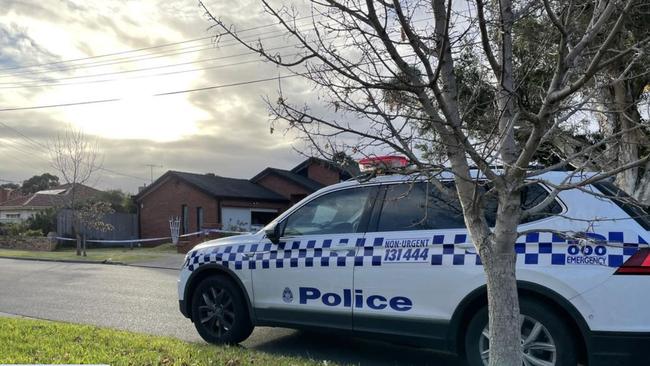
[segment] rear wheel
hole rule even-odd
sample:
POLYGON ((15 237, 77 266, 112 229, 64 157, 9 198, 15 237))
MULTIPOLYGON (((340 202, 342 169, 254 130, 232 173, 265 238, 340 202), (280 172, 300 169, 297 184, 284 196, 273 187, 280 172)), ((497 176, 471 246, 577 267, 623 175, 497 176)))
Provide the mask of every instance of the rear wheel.
MULTIPOLYGON (((553 309, 543 304, 527 299, 520 299, 520 306, 521 315, 520 320, 522 365, 527 366, 531 365, 538 366, 573 366, 577 364, 576 344, 564 322, 556 315, 553 309)), ((484 306, 469 323, 465 339, 465 346, 467 361, 470 366, 486 366, 489 362, 489 344, 488 309, 484 306)))
POLYGON ((192 298, 192 318, 197 331, 206 342, 218 344, 231 344, 238 343, 248 338, 253 329, 245 300, 239 289, 231 280, 224 276, 211 276, 201 281, 194 291, 192 298))

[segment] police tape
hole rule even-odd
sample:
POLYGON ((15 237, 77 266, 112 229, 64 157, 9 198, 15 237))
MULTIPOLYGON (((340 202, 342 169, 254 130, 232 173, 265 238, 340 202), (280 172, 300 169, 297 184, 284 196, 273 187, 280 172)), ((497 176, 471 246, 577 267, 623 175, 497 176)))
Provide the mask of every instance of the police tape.
MULTIPOLYGON (((112 244, 150 242, 155 241, 170 240, 173 238, 170 236, 166 237, 151 238, 141 239, 137 239, 115 240, 86 240, 86 242, 91 243, 107 243, 112 244)), ((225 230, 213 229, 208 229, 190 233, 179 235, 179 238, 192 237, 190 236, 206 235, 210 233, 217 233, 236 234, 240 235, 243 234, 247 234, 247 232, 229 231, 225 230)), ((54 239, 64 241, 76 241, 76 238, 54 237, 54 239)))

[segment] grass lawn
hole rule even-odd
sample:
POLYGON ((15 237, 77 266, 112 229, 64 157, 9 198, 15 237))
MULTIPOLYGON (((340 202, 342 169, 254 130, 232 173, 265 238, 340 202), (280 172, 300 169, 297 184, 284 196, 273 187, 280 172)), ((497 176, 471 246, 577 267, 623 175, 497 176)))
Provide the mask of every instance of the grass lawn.
POLYGON ((77 256, 75 248, 63 248, 53 252, 35 251, 8 249, 0 249, 0 257, 12 257, 42 259, 77 260, 104 262, 109 260, 113 262, 129 263, 140 262, 159 258, 168 254, 176 253, 176 248, 170 243, 150 248, 135 248, 132 250, 128 248, 91 248, 87 249, 87 257, 77 256))
POLYGON ((318 362, 300 358, 279 356, 248 350, 242 347, 214 346, 189 343, 171 338, 138 334, 99 327, 19 318, 0 318, 0 363, 13 363, 34 364, 38 363, 67 364, 94 363, 116 365, 218 365, 232 366, 251 365, 334 365, 329 362, 318 362))

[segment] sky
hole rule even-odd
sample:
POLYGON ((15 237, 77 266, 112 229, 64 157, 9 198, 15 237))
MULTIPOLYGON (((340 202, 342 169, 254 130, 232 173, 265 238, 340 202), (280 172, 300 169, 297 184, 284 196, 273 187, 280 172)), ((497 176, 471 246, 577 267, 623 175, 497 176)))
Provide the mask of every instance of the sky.
MULTIPOLYGON (((223 38, 216 44, 212 37, 217 33, 195 0, 100 1, 86 0, 11 1, 0 0, 0 183, 21 181, 44 172, 57 173, 52 167, 48 146, 57 135, 70 128, 83 130, 89 140, 96 141, 102 155, 103 167, 89 183, 101 189, 119 189, 134 193, 140 185, 149 184, 152 164, 154 179, 169 169, 242 178, 250 178, 267 166, 290 169, 305 158, 295 150, 306 151, 292 133, 284 133, 282 127, 271 135, 268 110, 263 97, 277 98, 278 80, 154 97, 155 94, 226 85, 276 77, 283 72, 230 40, 223 38), (49 108, 30 108, 35 107, 106 99, 119 101, 49 108)), ((267 38, 267 44, 283 46, 291 53, 291 43, 255 0, 212 0, 204 2, 212 13, 241 30, 256 28, 240 34, 250 39, 267 38)), ((296 95, 310 95, 314 89, 302 79, 282 79, 282 89, 296 95)))

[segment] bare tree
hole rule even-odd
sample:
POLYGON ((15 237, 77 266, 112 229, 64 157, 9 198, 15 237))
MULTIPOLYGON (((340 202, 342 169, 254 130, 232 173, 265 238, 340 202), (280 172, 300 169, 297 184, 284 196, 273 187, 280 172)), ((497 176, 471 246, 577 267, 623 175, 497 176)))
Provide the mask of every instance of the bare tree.
POLYGON ((105 201, 98 201, 96 202, 88 202, 79 209, 77 213, 77 219, 81 226, 82 236, 82 252, 84 256, 86 256, 87 232, 89 229, 94 231, 105 232, 112 231, 114 228, 112 224, 104 222, 105 216, 112 214, 115 212, 110 203, 105 201))
POLYGON ((69 186, 70 191, 70 199, 66 203, 70 208, 72 212, 72 224, 77 240, 76 247, 77 255, 81 255, 86 256, 86 250, 85 239, 82 243, 81 237, 82 223, 79 216, 80 197, 81 185, 87 184, 96 172, 101 168, 102 162, 98 147, 97 141, 93 141, 89 140, 82 130, 67 127, 65 131, 50 142, 49 147, 52 166, 69 186))
MULTIPOLYGON (((617 43, 616 38, 626 18, 640 2, 631 0, 563 1, 470 1, 459 5, 449 0, 414 1, 312 0, 307 7, 312 19, 310 26, 298 25, 304 16, 296 6, 273 6, 269 1, 260 0, 264 10, 276 19, 300 52, 287 56, 261 41, 253 42, 240 38, 235 27, 217 18, 204 6, 207 15, 221 35, 228 35, 266 60, 316 84, 320 102, 325 101, 329 107, 325 112, 313 105, 296 104, 280 88, 278 98, 266 98, 274 121, 287 121, 290 128, 296 129, 316 152, 330 156, 340 153, 367 155, 388 151, 403 154, 441 190, 446 189, 436 177, 437 171, 450 171, 455 177, 455 193, 460 201, 466 226, 483 264, 487 282, 490 342, 490 365, 522 365, 514 244, 519 236, 518 225, 522 218, 535 213, 522 211, 520 204, 522 190, 536 174, 574 164, 581 170, 593 163, 613 139, 604 139, 579 148, 541 171, 530 173, 529 166, 536 161, 541 150, 548 147, 554 131, 573 122, 576 111, 588 109, 589 88, 598 74, 613 63, 637 62, 630 56, 649 41, 646 37, 629 43, 617 43), (544 18, 537 31, 543 35, 537 47, 526 49, 515 42, 520 23, 544 18), (485 219, 484 207, 487 195, 497 196, 498 205, 496 223, 492 229, 485 219), (548 77, 532 78, 541 68, 548 77)), ((610 177, 648 162, 648 153, 579 182, 570 180, 555 186, 548 202, 561 190, 572 189, 610 177)), ((643 130, 645 126, 632 123, 623 130, 628 132, 643 130)))

